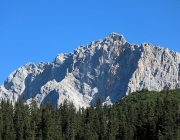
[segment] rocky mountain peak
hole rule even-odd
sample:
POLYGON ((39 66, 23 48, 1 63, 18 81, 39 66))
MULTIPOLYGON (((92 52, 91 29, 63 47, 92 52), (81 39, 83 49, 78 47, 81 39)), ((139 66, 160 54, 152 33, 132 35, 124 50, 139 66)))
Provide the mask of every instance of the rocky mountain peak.
POLYGON ((103 41, 105 43, 109 43, 122 42, 123 45, 124 43, 125 45, 126 41, 123 35, 118 34, 114 32, 110 33, 112 34, 108 34, 110 35, 106 37, 103 41))
POLYGON ((51 102, 54 107, 61 104, 66 99, 75 103, 76 108, 89 106, 91 103, 95 103, 97 98, 101 99, 102 103, 110 104, 115 102, 120 98, 131 93, 131 92, 145 88, 152 90, 172 89, 180 87, 180 54, 158 46, 154 46, 149 43, 142 43, 141 46, 128 43, 122 35, 116 33, 112 33, 104 39, 91 42, 88 46, 80 46, 74 50, 74 53, 66 54, 58 54, 52 63, 48 63, 40 62, 37 66, 33 63, 29 63, 19 68, 9 75, 7 79, 0 87, 0 99, 10 99, 14 104, 23 95, 26 103, 29 103, 32 96, 34 97, 38 104, 49 102, 51 102))

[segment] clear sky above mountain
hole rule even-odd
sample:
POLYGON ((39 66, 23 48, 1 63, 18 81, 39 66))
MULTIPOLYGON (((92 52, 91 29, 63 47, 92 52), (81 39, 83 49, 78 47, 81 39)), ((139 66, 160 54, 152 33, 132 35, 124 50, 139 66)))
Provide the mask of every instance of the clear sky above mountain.
POLYGON ((53 1, 45 0, 19 0, 15 1, 9 0, 0 0, 0 65, 1 63, 0 72, 0 84, 7 78, 10 73, 19 67, 24 65, 29 62, 39 63, 40 62, 51 62, 58 53, 69 53, 71 52, 80 45, 84 45, 88 44, 92 41, 105 38, 107 36, 112 32, 123 34, 126 40, 130 43, 140 44, 143 42, 149 42, 155 45, 170 48, 168 49, 180 52, 180 7, 180 0, 169 1, 171 0, 145 0, 104 0, 91 0, 87 1, 83 0, 51 0, 53 1))

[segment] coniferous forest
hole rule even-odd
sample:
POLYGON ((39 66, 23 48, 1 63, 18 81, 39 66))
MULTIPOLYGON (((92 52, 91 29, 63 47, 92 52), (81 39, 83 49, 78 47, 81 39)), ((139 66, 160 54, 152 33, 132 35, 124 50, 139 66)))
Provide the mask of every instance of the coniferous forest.
POLYGON ((102 106, 100 99, 97 100, 96 107, 93 106, 83 109, 76 110, 73 104, 66 101, 60 106, 56 108, 52 108, 51 104, 41 105, 39 108, 33 98, 30 105, 25 105, 22 98, 13 106, 10 101, 1 101, 0 106, 0 139, 5 140, 176 140, 180 139, 180 89, 176 89, 174 90, 169 90, 160 92, 144 90, 130 94, 113 105, 108 106, 106 105, 102 106))

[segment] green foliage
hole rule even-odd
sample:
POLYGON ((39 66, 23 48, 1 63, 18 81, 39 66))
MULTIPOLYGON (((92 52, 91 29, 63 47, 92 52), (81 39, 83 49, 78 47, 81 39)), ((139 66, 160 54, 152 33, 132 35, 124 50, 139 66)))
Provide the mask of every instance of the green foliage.
POLYGON ((91 106, 85 109, 81 108, 77 111, 72 103, 66 100, 59 108, 52 108, 51 104, 42 105, 38 107, 34 99, 32 98, 30 105, 25 105, 22 97, 14 106, 9 100, 6 101, 2 100, 0 104, 0 140, 44 140, 48 139, 53 140, 116 140, 118 139, 127 140, 176 140, 180 139, 180 89, 170 90, 164 90, 160 92, 153 91, 149 91, 146 89, 141 90, 143 91, 134 92, 120 100, 113 105, 107 106, 108 105, 101 106, 101 103, 100 99, 97 100, 96 107, 91 106))

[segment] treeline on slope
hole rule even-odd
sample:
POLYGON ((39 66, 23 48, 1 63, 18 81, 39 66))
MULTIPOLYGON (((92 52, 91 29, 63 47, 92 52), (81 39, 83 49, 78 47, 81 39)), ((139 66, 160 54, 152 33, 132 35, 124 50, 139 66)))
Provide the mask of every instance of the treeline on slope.
POLYGON ((158 92, 145 90, 133 93, 120 100, 113 105, 109 106, 105 105, 102 108, 100 99, 97 100, 96 108, 92 106, 85 109, 76 110, 73 104, 66 101, 59 108, 52 108, 51 104, 41 105, 39 108, 33 98, 30 105, 25 105, 22 98, 13 107, 10 101, 1 101, 0 106, 0 139, 5 140, 178 140, 180 137, 180 106, 179 102, 180 96, 180 89, 175 90, 158 92))

